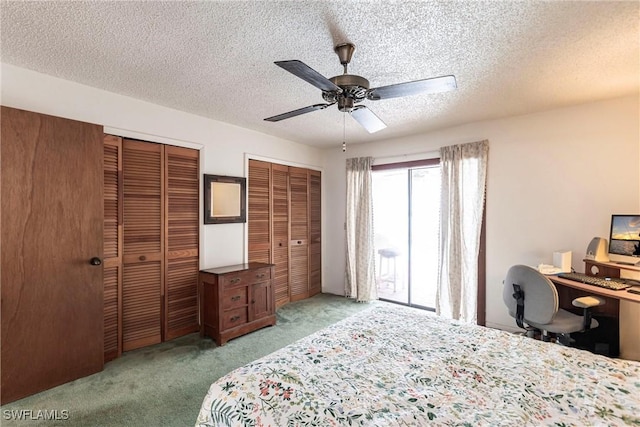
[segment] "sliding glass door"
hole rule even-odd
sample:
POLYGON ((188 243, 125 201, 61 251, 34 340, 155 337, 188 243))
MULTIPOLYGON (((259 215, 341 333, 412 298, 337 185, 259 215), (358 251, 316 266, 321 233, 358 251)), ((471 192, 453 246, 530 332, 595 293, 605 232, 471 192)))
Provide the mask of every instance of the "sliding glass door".
POLYGON ((437 161, 426 161, 427 165, 420 164, 374 167, 373 177, 374 229, 377 283, 380 298, 409 305, 433 309, 435 304, 438 262, 439 205, 440 193, 440 169, 437 161))

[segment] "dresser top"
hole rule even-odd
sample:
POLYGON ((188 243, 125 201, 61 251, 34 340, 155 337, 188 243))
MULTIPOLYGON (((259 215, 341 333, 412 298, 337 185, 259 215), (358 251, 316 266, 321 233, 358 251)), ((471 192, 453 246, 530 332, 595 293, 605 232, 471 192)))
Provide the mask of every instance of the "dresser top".
POLYGON ((208 269, 200 270, 204 273, 219 274, 224 274, 228 273, 239 272, 274 266, 274 264, 265 263, 257 262, 252 262, 248 263, 225 266, 208 269))

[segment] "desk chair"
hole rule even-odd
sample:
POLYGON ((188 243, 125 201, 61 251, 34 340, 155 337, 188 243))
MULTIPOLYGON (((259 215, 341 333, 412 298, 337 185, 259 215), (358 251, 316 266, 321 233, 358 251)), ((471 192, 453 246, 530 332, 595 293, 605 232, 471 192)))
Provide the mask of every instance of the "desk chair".
POLYGON ((503 289, 503 301, 507 305, 510 315, 515 318, 518 326, 526 330, 529 337, 535 329, 542 331, 542 341, 549 341, 549 333, 556 334, 556 342, 569 346, 571 333, 587 331, 598 326, 597 320, 591 318, 591 308, 604 304, 604 300, 598 297, 588 296, 574 299, 572 305, 583 309, 583 315, 577 315, 559 308, 559 299, 555 285, 544 275, 534 268, 523 265, 515 265, 508 270, 503 289))

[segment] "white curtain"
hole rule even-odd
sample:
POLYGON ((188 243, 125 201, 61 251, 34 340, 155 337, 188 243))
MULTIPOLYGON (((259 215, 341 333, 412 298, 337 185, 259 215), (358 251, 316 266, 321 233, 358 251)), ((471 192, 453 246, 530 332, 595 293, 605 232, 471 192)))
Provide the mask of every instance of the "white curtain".
POLYGON ((484 206, 489 144, 487 140, 473 143, 444 147, 440 149, 440 159, 442 178, 440 220, 440 258, 438 287, 436 295, 436 312, 444 317, 460 320, 467 323, 477 323, 478 253, 484 206))
POLYGON ((365 302, 377 299, 377 289, 375 281, 375 265, 373 235, 373 212, 371 167, 373 159, 369 157, 362 158, 351 158, 346 160, 347 186, 346 215, 346 283, 345 295, 360 302, 365 302))

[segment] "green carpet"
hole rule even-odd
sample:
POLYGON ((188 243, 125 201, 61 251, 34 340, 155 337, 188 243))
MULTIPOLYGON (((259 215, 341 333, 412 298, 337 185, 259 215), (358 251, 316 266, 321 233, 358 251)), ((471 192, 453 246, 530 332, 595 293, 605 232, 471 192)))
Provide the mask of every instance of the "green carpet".
POLYGON ((372 304, 361 304, 347 298, 326 294, 321 294, 309 299, 285 305, 277 311, 277 326, 262 329, 230 341, 222 347, 217 347, 210 338, 200 339, 199 334, 191 334, 168 342, 125 353, 119 358, 106 364, 103 371, 14 402, 1 407, 0 425, 6 426, 193 426, 203 399, 211 383, 227 373, 359 311, 369 308, 372 304), (37 420, 38 411, 57 411, 58 420, 37 420), (28 418, 20 420, 11 419, 12 415, 20 412, 28 418))

